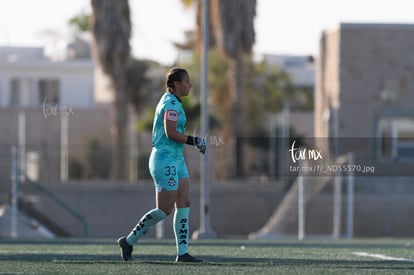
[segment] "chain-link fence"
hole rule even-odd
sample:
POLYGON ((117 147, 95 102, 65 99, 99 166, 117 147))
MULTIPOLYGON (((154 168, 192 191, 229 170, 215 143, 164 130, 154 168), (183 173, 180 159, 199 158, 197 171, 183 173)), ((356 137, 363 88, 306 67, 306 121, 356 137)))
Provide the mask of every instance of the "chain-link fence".
MULTIPOLYGON (((27 144, 24 148, 18 148, 19 154, 19 169, 25 172, 28 177, 35 181, 48 182, 55 182, 71 180, 106 179, 110 179, 113 162, 111 145, 102 145, 97 141, 93 141, 86 145, 69 145, 66 149, 59 146, 35 145, 31 145, 27 144)), ((127 156, 127 170, 135 170, 133 174, 135 178, 149 178, 148 165, 149 152, 142 152, 141 154, 131 155, 127 156)), ((0 145, 0 156, 1 182, 5 183, 10 181, 11 169, 11 145, 0 145)), ((133 148, 128 147, 127 152, 137 152, 133 148)), ((128 172, 128 179, 130 177, 128 172)))

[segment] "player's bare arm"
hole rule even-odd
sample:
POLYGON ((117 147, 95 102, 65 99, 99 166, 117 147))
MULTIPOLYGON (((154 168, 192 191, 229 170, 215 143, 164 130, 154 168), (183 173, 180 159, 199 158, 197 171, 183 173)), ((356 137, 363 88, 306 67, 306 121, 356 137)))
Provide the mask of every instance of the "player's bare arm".
POLYGON ((186 143, 188 138, 188 136, 183 134, 176 130, 177 128, 177 121, 174 121, 170 120, 166 117, 165 119, 164 117, 164 124, 165 132, 166 136, 172 140, 173 140, 180 143, 186 143))

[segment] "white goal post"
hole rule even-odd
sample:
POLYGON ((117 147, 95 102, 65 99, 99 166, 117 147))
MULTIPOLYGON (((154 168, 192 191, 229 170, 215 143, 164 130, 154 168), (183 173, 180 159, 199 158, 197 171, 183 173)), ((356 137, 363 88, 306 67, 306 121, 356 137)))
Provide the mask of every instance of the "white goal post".
MULTIPOLYGON (((327 209, 319 209, 332 216, 332 227, 324 228, 325 233, 327 228, 330 234, 322 233, 322 236, 330 237, 338 239, 342 237, 353 238, 354 218, 354 172, 350 169, 329 169, 323 173, 315 174, 305 170, 299 174, 295 182, 294 182, 264 226, 256 232, 249 234, 249 239, 269 239, 290 237, 296 233, 295 225, 297 229, 297 238, 301 240, 306 238, 306 222, 305 218, 310 208, 309 202, 319 203, 317 199, 323 192, 325 198, 332 203, 329 211, 324 211, 327 209), (346 189, 346 197, 342 191, 346 189), (346 223, 344 228, 342 222, 346 223)), ((349 153, 333 160, 327 160, 330 167, 353 167, 354 159, 353 154, 349 153)))
MULTIPOLYGON (((342 189, 343 179, 346 179, 347 188, 346 221, 346 238, 353 238, 354 210, 354 176, 351 170, 346 173, 342 174, 339 172, 333 175, 333 230, 332 236, 337 239, 341 237, 341 227, 342 205, 342 189)), ((298 179, 298 239, 301 240, 305 238, 305 224, 306 204, 305 197, 307 176, 303 174, 299 174, 298 179)), ((338 158, 335 162, 338 165, 345 165, 343 164, 353 165, 353 153, 348 154, 338 158)))

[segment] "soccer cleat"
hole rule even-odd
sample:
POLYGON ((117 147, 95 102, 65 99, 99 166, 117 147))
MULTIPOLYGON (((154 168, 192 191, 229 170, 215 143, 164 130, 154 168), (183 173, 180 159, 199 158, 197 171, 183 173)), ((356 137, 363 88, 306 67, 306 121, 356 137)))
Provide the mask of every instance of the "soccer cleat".
POLYGON ((187 253, 186 254, 180 255, 177 256, 176 261, 177 262, 205 262, 204 260, 200 259, 198 259, 194 257, 187 253))
POLYGON ((124 261, 132 260, 132 256, 133 246, 129 245, 126 241, 126 236, 119 238, 117 242, 121 250, 121 256, 124 261))

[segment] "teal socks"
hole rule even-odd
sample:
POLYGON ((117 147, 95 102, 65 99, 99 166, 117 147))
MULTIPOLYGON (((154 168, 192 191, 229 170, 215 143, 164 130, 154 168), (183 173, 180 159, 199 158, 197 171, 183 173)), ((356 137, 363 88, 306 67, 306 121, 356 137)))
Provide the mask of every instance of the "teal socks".
POLYGON ((167 216, 163 211, 157 208, 155 208, 146 213, 127 237, 126 242, 131 245, 133 245, 144 235, 157 223, 162 220, 166 218, 167 216))
MULTIPOLYGON (((176 241, 177 253, 178 255, 182 255, 188 253, 189 231, 189 214, 190 208, 176 208, 175 210, 173 223, 174 227, 174 233, 176 241)), ((127 244, 133 245, 143 236, 156 224, 160 221, 166 218, 168 216, 161 210, 157 208, 151 210, 142 217, 138 223, 126 238, 127 244)))
POLYGON ((177 250, 177 254, 180 255, 186 254, 188 251, 189 222, 188 224, 189 216, 189 212, 190 208, 176 208, 175 211, 173 224, 174 226, 174 231, 176 242, 177 250))

